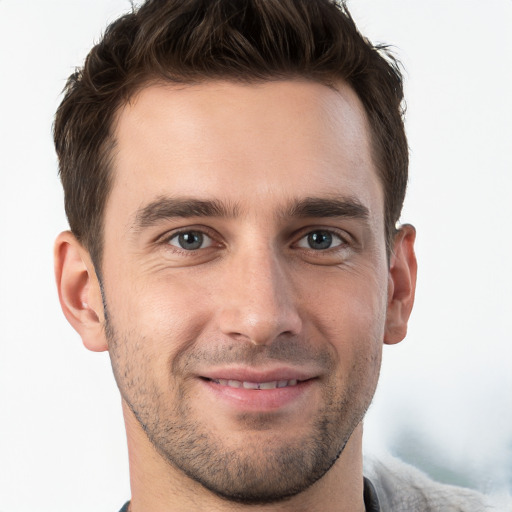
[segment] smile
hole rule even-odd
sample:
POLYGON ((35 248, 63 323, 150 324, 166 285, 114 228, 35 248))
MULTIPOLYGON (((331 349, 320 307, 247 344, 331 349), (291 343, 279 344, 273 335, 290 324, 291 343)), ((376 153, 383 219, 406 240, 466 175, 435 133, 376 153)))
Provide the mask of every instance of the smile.
POLYGON ((268 390, 280 388, 284 388, 298 385, 298 379, 282 380, 278 380, 266 382, 254 382, 234 380, 220 379, 208 379, 213 382, 222 386, 227 386, 233 388, 241 388, 251 390, 268 390))
MULTIPOLYGON (((294 375, 263 375, 257 376, 255 372, 243 371, 238 373, 249 373, 249 375, 228 375, 223 376, 215 375, 200 378, 207 393, 214 398, 215 407, 219 407, 222 402, 232 412, 260 413, 273 411, 298 410, 299 406, 307 408, 307 403, 311 404, 317 402, 311 398, 318 385, 318 379, 304 375, 304 379, 294 375)), ((291 373, 291 371, 285 372, 280 371, 279 373, 291 373)))

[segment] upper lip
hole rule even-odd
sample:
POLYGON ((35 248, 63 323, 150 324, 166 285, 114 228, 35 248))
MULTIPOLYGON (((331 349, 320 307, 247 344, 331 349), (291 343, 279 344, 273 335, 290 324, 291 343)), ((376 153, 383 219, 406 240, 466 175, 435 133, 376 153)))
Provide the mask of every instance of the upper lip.
POLYGON ((200 377, 212 380, 234 380, 244 382, 253 382, 257 383, 279 381, 292 380, 303 381, 318 377, 318 373, 302 369, 290 367, 282 367, 270 369, 262 369, 243 367, 224 367, 226 368, 211 369, 199 374, 200 377))

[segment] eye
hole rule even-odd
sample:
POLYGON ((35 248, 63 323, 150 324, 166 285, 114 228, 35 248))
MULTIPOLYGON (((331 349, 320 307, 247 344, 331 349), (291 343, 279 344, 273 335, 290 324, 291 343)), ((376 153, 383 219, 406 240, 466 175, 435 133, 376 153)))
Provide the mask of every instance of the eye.
POLYGON ((300 239, 297 245, 302 248, 317 250, 325 250, 343 245, 345 242, 341 237, 332 231, 324 230, 316 230, 307 234, 307 235, 300 239))
POLYGON ((210 237, 202 232, 198 231, 191 230, 177 233, 168 239, 168 244, 182 249, 190 251, 207 248, 211 246, 213 241, 210 237))

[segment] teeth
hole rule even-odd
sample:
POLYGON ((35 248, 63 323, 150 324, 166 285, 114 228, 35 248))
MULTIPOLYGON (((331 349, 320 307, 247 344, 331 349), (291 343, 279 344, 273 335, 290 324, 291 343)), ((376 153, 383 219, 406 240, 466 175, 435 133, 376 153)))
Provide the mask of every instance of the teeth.
POLYGON ((242 381, 222 379, 213 379, 213 381, 220 385, 235 388, 240 388, 256 390, 266 390, 271 389, 282 388, 290 386, 294 386, 298 383, 297 379, 262 382, 261 383, 255 382, 242 381))
POLYGON ((278 386, 278 382, 276 381, 272 381, 274 382, 270 382, 260 383, 259 385, 259 389, 274 389, 278 386))

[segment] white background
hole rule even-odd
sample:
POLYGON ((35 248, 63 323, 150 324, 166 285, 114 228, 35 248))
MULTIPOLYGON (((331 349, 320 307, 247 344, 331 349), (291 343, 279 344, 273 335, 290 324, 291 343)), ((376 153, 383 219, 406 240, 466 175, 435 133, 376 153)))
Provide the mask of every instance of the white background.
MULTIPOLYGON (((352 0, 349 4, 362 32, 373 40, 392 43, 406 70, 408 106, 407 125, 411 149, 411 181, 403 221, 414 223, 418 231, 417 251, 420 264, 417 300, 406 342, 386 349, 381 384, 366 423, 367 448, 378 451, 385 448, 419 465, 438 478, 492 492, 512 490, 512 248, 510 224, 512 217, 512 0, 352 0)), ((120 403, 106 354, 88 353, 61 314, 53 281, 52 246, 56 234, 67 226, 51 137, 51 122, 66 78, 80 63, 107 23, 129 8, 128 0, 0 0, 0 511, 7 512, 117 511, 129 494, 126 450, 120 403)))

